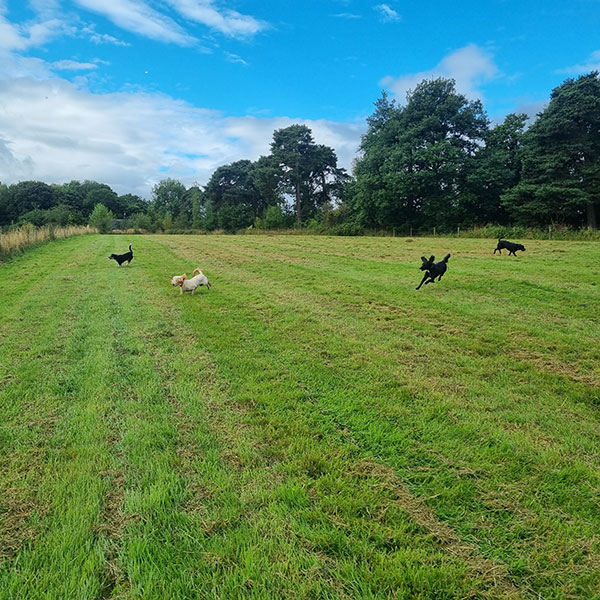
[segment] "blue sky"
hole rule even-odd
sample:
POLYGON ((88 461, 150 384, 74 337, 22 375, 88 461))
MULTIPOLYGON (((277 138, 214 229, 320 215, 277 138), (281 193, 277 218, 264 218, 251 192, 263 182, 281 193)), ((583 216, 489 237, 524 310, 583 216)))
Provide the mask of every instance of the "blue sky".
POLYGON ((0 182, 10 183, 30 178, 59 183, 75 179, 93 179, 110 184, 118 193, 133 192, 150 198, 152 185, 169 176, 188 184, 204 184, 219 165, 268 153, 273 130, 298 122, 310 126, 317 142, 333 146, 343 167, 350 169, 372 105, 384 88, 402 103, 407 90, 424 78, 442 76, 455 78, 458 90, 471 98, 481 98, 490 118, 497 121, 513 110, 534 115, 544 107, 551 90, 565 79, 600 68, 600 0, 538 1, 490 0, 451 2, 447 1, 281 0, 0 0, 0 182))

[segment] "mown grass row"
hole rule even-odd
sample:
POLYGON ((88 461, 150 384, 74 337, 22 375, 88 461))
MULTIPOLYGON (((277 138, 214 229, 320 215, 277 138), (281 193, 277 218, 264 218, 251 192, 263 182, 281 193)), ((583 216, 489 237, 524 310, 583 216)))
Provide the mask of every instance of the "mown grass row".
POLYGON ((3 370, 0 386, 4 458, 0 465, 0 539, 16 540, 1 553, 0 598, 334 598, 595 597, 598 593, 598 325, 594 318, 598 277, 580 281, 578 271, 595 252, 593 245, 574 244, 567 248, 540 242, 526 261, 498 262, 481 241, 461 242, 444 283, 413 292, 419 278, 413 259, 426 251, 402 240, 383 239, 167 237, 135 238, 132 268, 105 264, 121 238, 94 236, 40 247, 3 268, 0 289, 7 301, 1 309, 3 370), (214 284, 211 292, 182 297, 167 284, 171 276, 201 266, 214 284), (21 271, 41 271, 41 278, 10 280, 21 271))

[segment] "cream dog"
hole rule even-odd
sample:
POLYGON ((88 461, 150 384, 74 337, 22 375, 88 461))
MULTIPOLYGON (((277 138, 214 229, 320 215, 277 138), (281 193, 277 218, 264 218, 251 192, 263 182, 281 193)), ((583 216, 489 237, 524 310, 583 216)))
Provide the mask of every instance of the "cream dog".
POLYGON ((194 293, 197 287, 205 285, 209 290, 211 285, 207 278, 199 268, 196 268, 193 272, 194 276, 190 279, 186 279, 186 274, 179 276, 174 276, 171 281, 172 286, 180 286, 180 295, 185 291, 190 291, 194 293))

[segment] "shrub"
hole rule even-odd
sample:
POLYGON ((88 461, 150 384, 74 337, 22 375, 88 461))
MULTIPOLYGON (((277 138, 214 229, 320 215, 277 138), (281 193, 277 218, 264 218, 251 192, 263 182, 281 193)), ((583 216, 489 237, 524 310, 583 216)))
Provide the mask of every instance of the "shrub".
POLYGON ((96 228, 98 232, 103 234, 111 232, 111 222, 114 217, 113 213, 100 203, 95 205, 89 219, 89 225, 96 228))

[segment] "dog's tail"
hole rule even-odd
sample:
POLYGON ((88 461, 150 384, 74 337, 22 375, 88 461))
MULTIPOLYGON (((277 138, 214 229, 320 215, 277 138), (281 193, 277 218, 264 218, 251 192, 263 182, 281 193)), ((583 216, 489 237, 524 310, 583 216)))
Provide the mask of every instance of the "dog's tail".
POLYGON ((200 268, 195 268, 197 269, 194 269, 193 273, 194 277, 198 272, 198 274, 203 275, 203 273, 201 269, 200 268))
POLYGON ((448 261, 451 256, 450 252, 449 254, 446 255, 443 260, 444 262, 448 262, 448 261))

